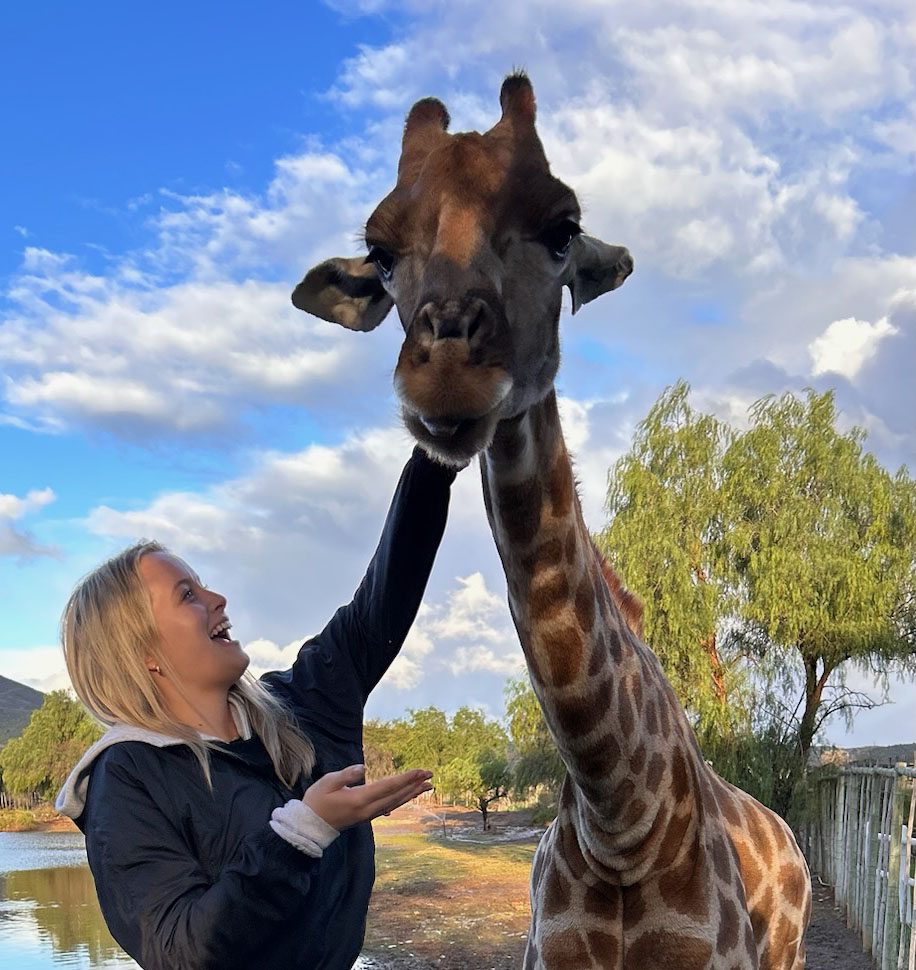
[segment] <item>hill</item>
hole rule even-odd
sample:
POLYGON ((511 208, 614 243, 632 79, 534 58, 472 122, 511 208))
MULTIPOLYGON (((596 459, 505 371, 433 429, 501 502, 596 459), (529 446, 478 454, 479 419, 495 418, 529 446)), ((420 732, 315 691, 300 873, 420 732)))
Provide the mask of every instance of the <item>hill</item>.
POLYGON ((21 734, 29 722, 32 712, 42 705, 45 695, 39 691, 0 675, 0 748, 9 740, 21 734))

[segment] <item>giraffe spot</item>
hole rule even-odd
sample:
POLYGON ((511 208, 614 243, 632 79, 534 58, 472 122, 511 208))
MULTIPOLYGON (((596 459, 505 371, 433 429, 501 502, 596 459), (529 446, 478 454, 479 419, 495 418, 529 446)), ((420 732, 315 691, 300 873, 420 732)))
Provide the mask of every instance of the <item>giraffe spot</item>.
POLYGON ((610 654, 614 662, 618 663, 622 660, 623 652, 621 638, 619 631, 612 625, 606 624, 608 627, 608 634, 610 654))
POLYGON ((644 715, 644 722, 647 730, 650 735, 655 736, 659 734, 660 727, 657 713, 655 699, 649 698, 646 703, 644 715))
POLYGON ((675 747, 674 754, 672 760, 672 794, 676 801, 680 802, 686 799, 690 793, 690 789, 687 763, 684 755, 680 747, 675 747))
POLYGON ((556 700, 555 709, 561 731, 565 737, 578 738, 590 732, 595 727, 595 717, 594 706, 577 695, 556 700))
POLYGON ((594 625, 595 615, 595 597, 591 582, 586 578, 580 584, 576 592, 575 603, 576 618, 581 629, 584 633, 589 633, 594 625))
POLYGON ((768 944, 768 948, 772 953, 777 955, 781 958, 780 962, 784 961, 789 952, 792 942, 793 930, 792 923, 783 915, 778 921, 775 928, 771 930, 770 940, 768 944))
POLYGON ((741 818, 734 798, 727 789, 721 788, 718 800, 719 806, 725 818, 731 826, 736 827, 741 824, 741 818))
POLYGON ((732 900, 724 896, 720 890, 718 898, 719 902, 719 924, 716 945, 717 952, 723 956, 738 945, 740 938, 740 921, 737 908, 732 900))
POLYGON ((559 838, 562 857, 566 863, 569 870, 574 879, 578 880, 582 878, 588 870, 588 865, 583 855, 576 836, 572 826, 564 826, 559 833, 559 838))
POLYGON ((769 836, 758 809, 754 811, 754 806, 750 806, 745 819, 750 838, 761 858, 763 866, 767 868, 771 865, 773 849, 769 836))
POLYGON ((713 947, 709 941, 683 935, 682 933, 670 933, 659 931, 649 931, 639 937, 627 950, 624 966, 625 970, 648 970, 648 968, 678 968, 678 970, 706 970, 713 952, 713 947))
POLYGON ((508 461, 517 461, 524 451, 526 443, 526 438, 516 427, 500 436, 499 445, 502 455, 508 461))
POLYGON ((754 931, 750 923, 746 923, 744 937, 745 949, 749 957, 754 961, 757 957, 757 945, 754 931))
POLYGON ((653 794, 658 792, 665 769, 665 759, 659 752, 655 752, 650 759, 646 776, 646 788, 653 794))
POLYGON ((498 491, 498 505, 503 528, 510 542, 517 545, 526 545, 534 539, 540 526, 540 517, 542 501, 541 496, 542 491, 540 481, 535 477, 521 483, 501 486, 498 491))
POLYGON ((590 677, 594 678, 606 670, 608 663, 608 658, 606 641, 603 635, 599 633, 593 645, 590 656, 588 669, 588 673, 590 677))
POLYGON ((640 674, 631 675, 632 689, 632 695, 634 707, 637 714, 641 713, 643 705, 643 688, 640 674))
POLYGON ((671 909, 681 914, 690 916, 703 921, 708 915, 709 910, 708 897, 709 887, 703 877, 706 873, 706 868, 699 859, 688 857, 676 868, 667 871, 660 878, 658 884, 661 897, 671 909))
POLYGON ((647 908, 639 884, 624 887, 623 894, 623 926, 625 930, 631 929, 639 924, 645 916, 647 908))
POLYGON ((578 546, 578 534, 576 529, 572 526, 567 533, 565 540, 565 547, 564 551, 565 561, 570 565, 575 559, 578 546))
POLYGON ((553 916, 568 909, 571 899, 571 884, 555 867, 546 876, 542 887, 544 914, 548 916, 553 916))
POLYGON ((568 625, 544 634, 542 638, 542 648, 547 655, 553 686, 558 687, 568 686, 579 674, 582 662, 583 646, 581 634, 577 628, 568 625))
POLYGON ((558 459, 554 467, 549 484, 549 492, 553 516, 564 518, 572 507, 575 490, 572 472, 567 455, 562 454, 558 459))
POLYGON ((645 802, 638 798, 631 802, 621 819, 621 823, 627 828, 635 826, 643 817, 647 810, 647 806, 645 802))
POLYGON ((735 839, 734 844, 740 861, 740 878, 744 888, 746 896, 749 899, 755 895, 763 874, 756 856, 752 849, 744 843, 735 839))
POLYGON ((733 860, 724 837, 719 836, 712 841, 712 853, 713 864, 717 875, 724 885, 730 885, 732 878, 733 860))
POLYGON ((543 942, 542 949, 542 960, 545 965, 562 967, 566 970, 592 970, 593 965, 588 952, 588 948, 584 937, 577 929, 568 929, 548 936, 543 942))
POLYGON ((659 705, 658 710, 660 728, 662 737, 667 740, 670 736, 671 732, 671 721, 668 704, 663 699, 659 705))
POLYGON ((616 966, 619 959, 620 947, 620 940, 611 933, 600 930, 590 930, 586 933, 588 946, 594 959, 598 960, 600 966, 616 966))
POLYGON ((669 867, 677 855, 681 847, 690 825, 690 816, 686 813, 672 815, 667 827, 658 858, 658 868, 663 869, 669 867))
POLYGON ((558 567, 562 559, 562 545, 558 539, 546 539, 534 551, 531 555, 525 557, 522 562, 523 569, 527 575, 536 575, 552 567, 558 567))
POLYGON ((566 576, 562 573, 553 572, 547 580, 534 584, 530 596, 530 608, 532 619, 536 622, 541 623, 554 619, 568 603, 569 595, 569 585, 566 576))
POLYGON ((784 900, 795 909, 802 909, 807 895, 808 878, 807 873, 802 871, 800 865, 787 864, 781 867, 778 880, 782 888, 784 900))
POLYGON ((621 733, 624 737, 628 737, 632 734, 634 725, 634 714, 627 684, 624 678, 618 683, 618 703, 617 720, 621 733))
POLYGON ((609 887, 603 892, 597 886, 587 885, 585 889, 583 901, 584 911, 590 915, 599 916, 609 922, 617 919, 620 907, 620 891, 615 887, 609 887))
POLYGON ((630 767, 633 774, 638 776, 642 774, 646 763, 646 747, 644 743, 640 742, 631 756, 630 761, 630 767))
POLYGON ((586 793, 586 784, 583 779, 583 791, 592 799, 600 797, 603 792, 610 769, 618 762, 621 756, 621 751, 619 743, 612 732, 599 737, 592 742, 574 759, 580 774, 586 779, 593 780, 586 793))

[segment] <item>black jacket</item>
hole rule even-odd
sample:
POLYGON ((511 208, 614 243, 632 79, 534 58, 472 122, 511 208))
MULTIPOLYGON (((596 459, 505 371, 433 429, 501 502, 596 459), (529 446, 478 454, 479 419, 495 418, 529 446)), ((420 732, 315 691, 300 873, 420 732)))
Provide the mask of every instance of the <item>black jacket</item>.
MULTIPOLYGON (((212 756, 213 792, 207 788, 197 760, 185 744, 158 746, 130 739, 105 748, 81 773, 89 772, 85 808, 75 820, 86 835, 87 852, 103 913, 114 938, 145 970, 349 970, 361 950, 374 871, 374 842, 369 822, 346 830, 315 860, 277 836, 267 824, 272 810, 304 791, 287 789, 277 777, 258 737, 220 745, 212 756)), ((416 450, 401 476, 377 551, 350 605, 340 608, 322 632, 304 644, 291 670, 266 674, 261 681, 289 704, 316 748, 317 762, 313 778, 362 761, 362 719, 365 700, 399 651, 417 612, 445 525, 452 471, 436 465, 416 450)))

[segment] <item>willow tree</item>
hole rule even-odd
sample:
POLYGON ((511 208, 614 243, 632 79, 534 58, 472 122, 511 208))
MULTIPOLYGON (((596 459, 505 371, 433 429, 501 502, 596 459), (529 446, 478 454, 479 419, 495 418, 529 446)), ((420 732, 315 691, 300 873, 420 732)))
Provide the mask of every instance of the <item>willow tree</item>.
POLYGON ((635 431, 631 448, 610 471, 607 502, 610 523, 596 538, 597 545, 628 586, 643 600, 645 639, 652 646, 707 748, 731 735, 745 714, 738 658, 724 650, 718 634, 733 602, 723 554, 727 513, 722 485, 723 456, 734 434, 728 426, 711 415, 698 413, 688 404, 689 386, 681 381, 664 392, 635 431))
POLYGON ((42 706, 33 712, 28 725, 20 736, 9 741, 0 751, 0 766, 5 787, 12 793, 38 791, 44 795, 53 794, 63 783, 79 759, 89 746, 101 736, 103 730, 88 715, 82 705, 63 690, 55 690, 46 695, 42 706))
POLYGON ((862 448, 866 433, 857 428, 840 434, 833 392, 821 394, 809 390, 804 400, 791 394, 764 398, 751 408, 751 428, 733 439, 724 457, 721 490, 730 514, 726 545, 730 579, 741 592, 735 634, 757 653, 767 669, 790 683, 795 672, 801 695, 796 717, 798 746, 794 777, 802 770, 815 737, 829 717, 874 703, 864 694, 848 689, 846 679, 851 665, 880 678, 916 671, 912 620, 916 574, 916 484, 902 468, 893 476, 862 448))

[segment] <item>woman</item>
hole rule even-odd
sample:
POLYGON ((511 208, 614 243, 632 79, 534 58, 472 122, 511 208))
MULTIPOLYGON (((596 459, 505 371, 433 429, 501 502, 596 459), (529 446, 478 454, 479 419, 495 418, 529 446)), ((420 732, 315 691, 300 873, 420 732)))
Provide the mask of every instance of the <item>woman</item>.
POLYGON ((377 550, 351 603, 339 609, 321 633, 303 645, 292 668, 256 680, 244 674, 250 658, 230 635, 225 598, 203 586, 194 571, 155 542, 137 544, 98 568, 79 584, 63 612, 62 637, 70 678, 83 703, 111 728, 75 768, 58 799, 58 809, 74 819, 83 832, 103 914, 115 939, 145 970, 251 970, 348 970, 361 949, 374 870, 374 845, 369 821, 430 789, 430 772, 414 771, 362 785, 362 711, 367 698, 400 649, 418 609, 444 528, 453 470, 435 464, 417 448, 401 476, 377 550))

